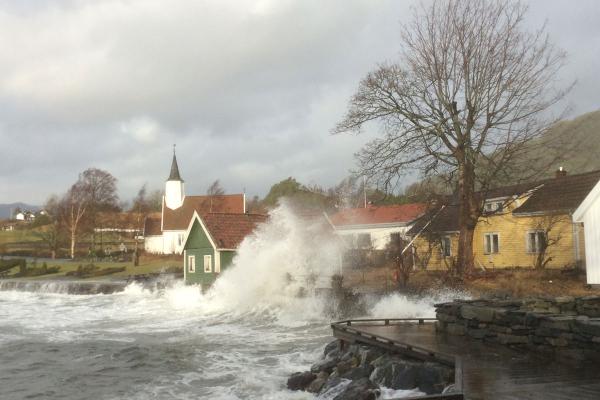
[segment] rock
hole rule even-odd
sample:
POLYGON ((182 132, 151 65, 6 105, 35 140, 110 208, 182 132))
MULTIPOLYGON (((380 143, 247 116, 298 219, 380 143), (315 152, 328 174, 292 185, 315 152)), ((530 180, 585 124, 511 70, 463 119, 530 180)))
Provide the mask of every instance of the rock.
POLYGON ((476 339, 482 339, 486 337, 487 336, 494 336, 494 334, 490 332, 486 329, 468 329, 467 332, 468 336, 472 337, 476 339))
POLYGON ((417 376, 417 386, 419 390, 428 394, 435 394, 442 393, 449 384, 453 382, 454 369, 434 363, 426 362, 419 369, 417 376))
POLYGON ((333 400, 376 400, 379 394, 379 390, 377 386, 371 382, 368 378, 363 378, 352 382, 339 394, 333 400))
POLYGON ((327 392, 333 388, 339 385, 342 383, 342 379, 338 377, 334 377, 330 376, 326 381, 324 385, 318 393, 320 395, 321 395, 327 392))
POLYGON ((339 352, 340 345, 339 340, 335 340, 327 344, 324 349, 324 356, 326 356, 330 353, 335 350, 338 350, 339 352))
POLYGON ((420 363, 401 359, 396 357, 387 357, 383 356, 375 361, 373 364, 374 369, 370 376, 370 380, 375 383, 393 389, 412 389, 417 387, 417 374, 420 363))
POLYGON ((446 328, 446 332, 451 335, 465 335, 466 331, 466 329, 464 325, 456 324, 448 324, 446 328))
POLYGON ((330 374, 337 365, 339 361, 339 358, 326 358, 322 360, 319 361, 311 366, 311 370, 310 371, 315 374, 320 373, 318 372, 324 371, 330 374))
POLYGON ((481 322, 492 322, 494 318, 494 310, 493 308, 468 305, 463 305, 461 309, 461 317, 465 319, 474 320, 481 322))
POLYGON ((348 359, 350 360, 340 361, 336 366, 336 371, 339 376, 342 376, 356 366, 355 359, 348 359))
POLYGON ((309 385, 306 390, 307 391, 311 393, 319 393, 322 389, 327 381, 327 379, 316 378, 316 379, 312 381, 309 385))
POLYGON ((341 378, 346 379, 352 380, 356 380, 370 377, 371 374, 374 368, 371 364, 364 364, 363 365, 353 368, 345 373, 341 374, 341 378))
POLYGON ((522 336, 506 334, 499 333, 497 336, 498 341, 503 344, 526 344, 530 341, 529 340, 528 336, 522 336))
POLYGON ((369 364, 373 361, 378 358, 386 352, 382 350, 374 347, 367 347, 363 349, 362 348, 359 355, 360 365, 369 364))
POLYGON ((587 317, 581 316, 576 318, 573 327, 573 332, 578 333, 588 336, 600 336, 600 320, 587 318, 587 317))
POLYGON ((573 323, 573 317, 557 316, 546 316, 541 318, 539 326, 542 328, 546 328, 559 331, 564 331, 569 332, 573 323))
POLYGON ((297 372, 292 374, 288 379, 287 384, 287 388, 290 390, 304 390, 316 379, 317 375, 311 372, 307 371, 305 372, 297 372))

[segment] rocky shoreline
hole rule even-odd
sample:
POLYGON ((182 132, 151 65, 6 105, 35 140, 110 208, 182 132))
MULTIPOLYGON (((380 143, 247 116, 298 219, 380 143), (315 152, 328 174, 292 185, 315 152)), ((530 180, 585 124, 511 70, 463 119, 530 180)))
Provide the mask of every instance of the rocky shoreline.
POLYGON ((325 347, 321 359, 312 365, 309 371, 297 372, 291 375, 286 383, 289 390, 303 390, 325 398, 337 400, 366 400, 377 399, 384 390, 393 391, 404 390, 403 396, 413 397, 452 391, 454 379, 454 369, 447 366, 431 362, 425 362, 391 353, 375 347, 361 344, 357 344, 342 346, 342 341, 334 340, 325 347))

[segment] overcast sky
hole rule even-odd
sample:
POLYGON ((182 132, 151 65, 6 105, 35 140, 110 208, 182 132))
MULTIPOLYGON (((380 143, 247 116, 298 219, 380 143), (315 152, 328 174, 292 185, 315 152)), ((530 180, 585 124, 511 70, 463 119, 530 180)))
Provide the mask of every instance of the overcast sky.
MULTIPOLYGON (((397 58, 400 24, 407 20, 412 1, 350 0, 167 1, 161 0, 67 1, 0 1, 0 203, 19 201, 40 204, 52 193, 63 193, 84 169, 92 167, 104 168, 118 178, 121 199, 129 200, 145 182, 152 188, 162 188, 169 171, 173 143, 177 143, 177 155, 187 194, 203 194, 210 183, 219 178, 227 191, 264 195, 272 184, 291 175, 304 183, 328 187, 342 180, 354 166, 353 154, 375 134, 330 136, 329 131, 342 115, 359 80, 379 62, 397 58)), ((600 2, 595 0, 559 1, 531 1, 527 25, 538 28, 546 19, 552 40, 569 53, 569 62, 560 79, 579 81, 570 98, 573 116, 600 108, 600 2)))

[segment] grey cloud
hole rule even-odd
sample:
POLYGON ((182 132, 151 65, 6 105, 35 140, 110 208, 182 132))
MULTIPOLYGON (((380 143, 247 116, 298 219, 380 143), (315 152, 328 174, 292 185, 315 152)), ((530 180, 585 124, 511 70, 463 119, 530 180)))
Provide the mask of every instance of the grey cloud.
MULTIPOLYGON (((77 173, 90 166, 105 168, 118 177, 122 199, 130 199, 145 181, 153 188, 161 188, 168 172, 172 143, 176 142, 181 170, 189 193, 203 192, 212 180, 219 178, 228 190, 263 195, 272 183, 292 175, 302 181, 328 186, 337 183, 354 166, 353 155, 375 132, 359 136, 330 136, 329 131, 343 113, 348 99, 364 74, 378 62, 397 57, 400 22, 407 19, 412 2, 385 0, 289 1, 285 0, 229 1, 179 1, 166 3, 158 0, 100 1, 0 2, 0 188, 0 202, 23 201, 40 203, 51 193, 63 192, 76 178, 77 173)), ((530 24, 538 27, 546 18, 553 41, 570 52, 570 62, 561 79, 578 78, 579 84, 571 96, 577 113, 599 108, 596 72, 600 67, 598 7, 594 1, 578 2, 579 8, 565 8, 564 2, 532 1, 530 24)))

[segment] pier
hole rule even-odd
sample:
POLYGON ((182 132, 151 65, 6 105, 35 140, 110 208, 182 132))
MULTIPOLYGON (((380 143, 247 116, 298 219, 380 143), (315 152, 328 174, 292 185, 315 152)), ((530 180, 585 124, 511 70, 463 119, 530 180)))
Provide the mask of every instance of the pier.
POLYGON ((598 364, 590 363, 570 363, 527 351, 518 351, 496 343, 489 343, 462 336, 455 336, 436 331, 435 319, 369 319, 340 321, 332 324, 333 335, 345 344, 360 343, 379 347, 383 349, 426 361, 433 361, 455 367, 455 389, 453 393, 422 397, 423 399, 512 400, 522 399, 535 400, 564 400, 568 399, 589 400, 600 398, 600 369, 598 364))

